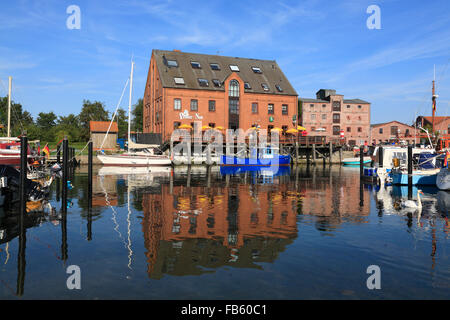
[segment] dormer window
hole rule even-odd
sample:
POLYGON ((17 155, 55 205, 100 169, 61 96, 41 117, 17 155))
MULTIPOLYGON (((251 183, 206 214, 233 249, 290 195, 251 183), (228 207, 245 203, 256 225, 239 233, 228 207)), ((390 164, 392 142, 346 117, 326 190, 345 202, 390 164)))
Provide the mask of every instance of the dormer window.
POLYGON ((212 81, 215 87, 221 87, 221 82, 217 79, 212 79, 212 81))
POLYGON ((174 77, 175 84, 180 85, 184 85, 185 83, 184 78, 180 77, 174 77))
POLYGON ((199 78, 198 81, 199 85, 203 87, 208 87, 209 85, 209 83, 207 79, 199 78))
POLYGON ((251 85, 247 82, 244 83, 244 88, 247 89, 251 89, 251 85))
POLYGON ((261 85, 264 91, 269 91, 269 88, 267 84, 263 83, 261 85))
POLYGON ((239 72, 239 67, 236 65, 231 65, 229 66, 231 71, 235 72, 239 72))
POLYGON ((262 72, 261 68, 257 67, 252 67, 253 72, 255 73, 262 74, 262 72))
POLYGON ((191 64, 192 68, 197 69, 201 69, 201 67, 200 63, 195 61, 191 61, 191 64))
POLYGON ((212 70, 217 70, 217 71, 221 70, 219 64, 215 63, 211 63, 210 66, 212 70))
POLYGON ((170 67, 178 67, 178 64, 176 60, 167 60, 167 66, 170 67))
POLYGON ((283 92, 283 90, 280 85, 276 84, 275 86, 276 88, 279 92, 283 92))

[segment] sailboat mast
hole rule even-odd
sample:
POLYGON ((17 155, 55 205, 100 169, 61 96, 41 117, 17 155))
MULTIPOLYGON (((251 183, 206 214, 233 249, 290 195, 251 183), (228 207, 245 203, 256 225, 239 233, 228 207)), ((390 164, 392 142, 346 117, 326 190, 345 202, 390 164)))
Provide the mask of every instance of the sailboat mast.
POLYGON ((435 65, 434 67, 434 75, 432 83, 432 133, 433 135, 435 131, 434 128, 434 123, 436 107, 436 103, 435 86, 435 65))
POLYGON ((133 75, 134 63, 132 60, 131 65, 130 84, 129 100, 128 115, 128 146, 130 145, 131 137, 131 107, 132 97, 133 79, 133 75))
POLYGON ((12 78, 13 77, 9 76, 9 81, 8 98, 8 113, 7 118, 8 116, 7 129, 7 136, 9 139, 10 135, 10 122, 11 104, 11 96, 12 82, 12 78))

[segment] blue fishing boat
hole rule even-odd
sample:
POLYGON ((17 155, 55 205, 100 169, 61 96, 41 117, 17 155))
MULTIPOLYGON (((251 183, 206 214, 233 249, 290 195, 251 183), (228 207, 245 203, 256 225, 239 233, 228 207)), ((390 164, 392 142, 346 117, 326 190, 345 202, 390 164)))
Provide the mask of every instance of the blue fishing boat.
MULTIPOLYGON (((418 170, 414 170, 412 174, 412 185, 431 185, 435 186, 436 184, 437 175, 441 169, 437 168, 436 169, 418 170)), ((392 183, 395 185, 408 185, 408 175, 407 171, 403 170, 399 170, 393 169, 391 173, 392 179, 392 183)))
POLYGON ((279 148, 272 146, 268 146, 264 147, 255 148, 251 149, 249 156, 227 155, 222 155, 220 161, 220 166, 253 166, 258 167, 265 166, 263 167, 280 166, 289 166, 290 162, 290 155, 283 155, 279 154, 279 148))

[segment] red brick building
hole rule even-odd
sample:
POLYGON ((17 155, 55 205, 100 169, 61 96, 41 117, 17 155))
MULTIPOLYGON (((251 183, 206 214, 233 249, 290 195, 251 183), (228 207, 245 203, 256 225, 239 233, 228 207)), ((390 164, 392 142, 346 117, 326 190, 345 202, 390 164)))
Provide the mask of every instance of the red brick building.
MULTIPOLYGON (((443 135, 450 134, 450 116, 435 116, 434 119, 434 131, 438 133, 439 135, 443 135)), ((418 126, 420 126, 424 128, 426 127, 430 127, 430 129, 432 125, 432 121, 433 121, 431 116, 419 116, 416 120, 417 127, 418 126)))
POLYGON ((371 142, 376 144, 383 143, 395 142, 400 141, 404 141, 408 144, 414 144, 415 140, 415 133, 416 131, 414 127, 397 121, 389 121, 391 122, 384 123, 374 124, 370 126, 371 130, 371 142))
POLYGON ((144 96, 143 125, 143 133, 161 133, 163 141, 168 140, 173 130, 182 124, 193 125, 195 121, 201 121, 203 126, 220 127, 233 129, 240 128, 246 130, 254 125, 258 125, 263 129, 269 129, 275 127, 286 129, 293 127, 293 117, 297 115, 298 95, 275 61, 251 59, 189 53, 174 51, 153 50, 152 53, 144 96))
POLYGON ((344 99, 344 95, 336 94, 336 90, 326 89, 320 89, 316 94, 316 99, 303 98, 299 98, 300 106, 302 111, 301 118, 302 126, 306 128, 309 135, 320 136, 324 136, 328 139, 338 139, 341 135, 341 129, 343 132, 343 136, 346 142, 351 145, 361 145, 369 141, 370 133, 370 103, 360 99, 344 99))

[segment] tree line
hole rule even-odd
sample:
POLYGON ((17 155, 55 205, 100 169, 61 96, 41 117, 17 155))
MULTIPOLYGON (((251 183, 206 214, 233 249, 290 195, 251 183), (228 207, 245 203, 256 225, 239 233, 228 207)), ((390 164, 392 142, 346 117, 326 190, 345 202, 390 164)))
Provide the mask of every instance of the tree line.
MULTIPOLYGON (((70 141, 75 142, 87 142, 90 136, 89 129, 89 121, 110 121, 113 115, 105 109, 104 103, 97 101, 83 100, 82 108, 79 114, 70 114, 66 116, 58 116, 53 111, 49 112, 40 112, 35 120, 30 113, 24 109, 20 103, 11 102, 10 127, 11 136, 19 136, 25 129, 30 140, 39 140, 43 142, 57 142, 67 136, 70 141)), ((143 100, 139 99, 137 103, 132 108, 132 118, 131 131, 142 132, 143 106, 143 100)), ((119 108, 114 121, 118 123, 118 138, 126 138, 128 129, 128 118, 127 113, 124 109, 119 108)), ((7 97, 0 97, 0 136, 7 136, 7 123, 8 101, 7 97)))

